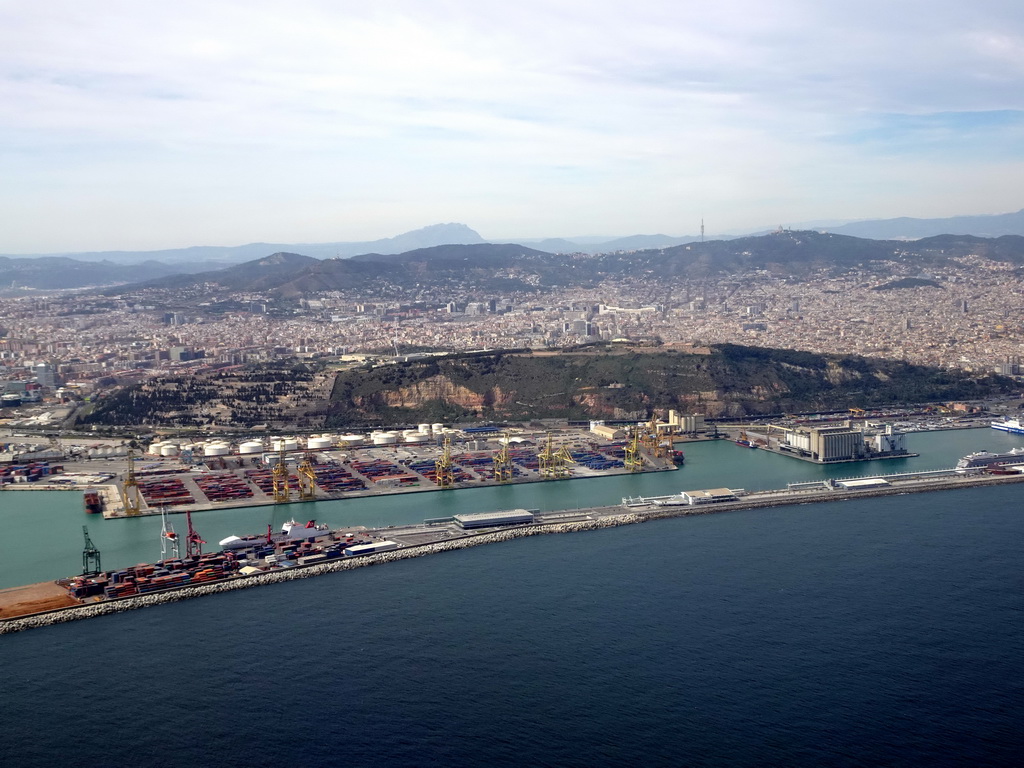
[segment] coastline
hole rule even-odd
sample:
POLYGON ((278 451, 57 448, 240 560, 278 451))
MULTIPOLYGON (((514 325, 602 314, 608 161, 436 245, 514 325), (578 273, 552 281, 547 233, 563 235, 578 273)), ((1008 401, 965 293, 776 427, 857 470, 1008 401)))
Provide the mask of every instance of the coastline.
MULTIPOLYGON (((731 501, 691 506, 657 507, 626 511, 619 505, 547 513, 544 517, 587 516, 585 520, 546 522, 467 534, 455 539, 443 539, 405 546, 397 550, 240 577, 158 593, 60 608, 0 620, 0 635, 60 623, 133 610, 197 597, 332 573, 531 536, 561 533, 574 533, 633 524, 654 520, 755 509, 989 486, 1024 482, 1024 475, 1002 476, 963 476, 894 481, 891 485, 866 489, 843 489, 757 492, 731 501)), ((383 529, 393 534, 394 528, 383 529)))

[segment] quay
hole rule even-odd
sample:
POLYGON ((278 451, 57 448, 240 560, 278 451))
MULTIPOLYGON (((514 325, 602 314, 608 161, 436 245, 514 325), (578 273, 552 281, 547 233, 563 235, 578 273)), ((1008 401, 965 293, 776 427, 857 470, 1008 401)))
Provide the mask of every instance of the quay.
MULTIPOLYGON (((653 497, 645 504, 634 503, 542 512, 536 511, 531 523, 466 530, 453 519, 436 519, 419 524, 371 529, 357 527, 372 540, 397 545, 391 550, 286 568, 256 569, 245 575, 231 575, 221 580, 142 595, 106 600, 72 600, 72 604, 59 605, 65 590, 50 582, 0 591, 0 634, 145 607, 206 595, 449 551, 533 535, 579 532, 654 520, 731 511, 966 488, 1024 482, 1024 475, 999 475, 922 473, 864 485, 780 489, 747 493, 729 499, 714 495, 715 502, 665 506, 655 505, 653 497)), ((687 492, 696 498, 702 492, 687 492)))

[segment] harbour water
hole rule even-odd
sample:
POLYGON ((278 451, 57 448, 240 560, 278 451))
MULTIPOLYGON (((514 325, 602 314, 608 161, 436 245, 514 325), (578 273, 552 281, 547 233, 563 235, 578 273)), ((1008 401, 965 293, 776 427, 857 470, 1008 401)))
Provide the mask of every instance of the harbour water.
MULTIPOLYGON (((983 429, 908 434, 908 448, 920 456, 903 459, 821 466, 739 446, 728 440, 684 444, 687 464, 678 471, 577 480, 284 505, 206 511, 193 515, 194 526, 211 545, 228 536, 264 532, 269 523, 276 530, 289 519, 315 519, 335 527, 351 525, 382 526, 413 523, 454 514, 517 508, 553 510, 613 504, 627 496, 671 495, 682 490, 723 487, 759 490, 783 487, 789 482, 947 468, 965 454, 982 449, 1000 451, 1024 445, 1024 436, 983 429)), ((0 536, 0 588, 65 577, 81 571, 82 525, 88 525, 92 540, 102 553, 104 569, 119 568, 159 559, 159 517, 107 521, 82 512, 81 494, 72 492, 0 492, 0 525, 17 535, 0 536)), ((168 516, 179 534, 185 531, 184 515, 168 516)))
POLYGON ((0 638, 4 683, 0 700, 0 765, 279 766, 283 765, 444 766, 1012 766, 1024 751, 1024 589, 1024 525, 1018 485, 746 511, 659 521, 584 534, 538 537, 23 632, 0 638))

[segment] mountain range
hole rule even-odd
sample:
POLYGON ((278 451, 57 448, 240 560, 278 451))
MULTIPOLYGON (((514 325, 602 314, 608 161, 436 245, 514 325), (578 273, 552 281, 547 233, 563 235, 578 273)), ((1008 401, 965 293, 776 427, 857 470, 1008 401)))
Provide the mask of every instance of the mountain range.
POLYGON ((430 289, 458 296, 478 292, 493 295, 535 291, 557 287, 593 287, 608 279, 643 279, 654 285, 681 278, 698 279, 762 270, 781 277, 801 277, 820 270, 840 272, 852 269, 874 269, 881 274, 896 274, 910 267, 916 270, 940 270, 955 258, 972 254, 995 261, 1024 266, 1024 236, 1006 236, 992 239, 946 235, 911 242, 872 240, 834 234, 786 231, 753 237, 692 243, 663 249, 599 254, 594 256, 553 254, 517 245, 488 244, 436 246, 393 255, 367 254, 346 259, 317 260, 304 255, 282 252, 251 262, 201 274, 162 277, 139 284, 107 288, 104 293, 118 295, 157 290, 191 290, 210 297, 218 284, 225 292, 260 292, 288 301, 319 292, 358 289, 387 294, 399 289, 430 289))
MULTIPOLYGON (((246 273, 255 264, 253 275, 225 273, 217 278, 235 285, 265 283, 272 271, 266 259, 270 254, 290 254, 289 268, 295 270, 295 255, 326 264, 321 269, 305 263, 310 275, 295 285, 295 290, 312 290, 335 283, 330 275, 375 276, 373 263, 388 264, 386 257, 398 257, 410 264, 439 261, 447 275, 456 278, 458 271, 451 260, 480 259, 479 268, 486 270, 490 258, 546 254, 550 263, 540 270, 550 279, 563 280, 550 273, 565 269, 562 258, 552 259, 555 254, 587 254, 613 265, 623 253, 636 255, 631 264, 658 259, 658 252, 682 257, 668 260, 688 272, 712 269, 711 261, 723 266, 741 267, 745 259, 738 257, 751 245, 767 259, 766 244, 771 243, 775 267, 783 268, 790 259, 806 264, 811 255, 807 248, 787 255, 777 251, 780 241, 760 240, 755 236, 710 238, 639 235, 611 240, 597 238, 521 240, 514 244, 491 244, 466 225, 451 223, 429 226, 391 238, 354 243, 288 244, 255 243, 234 247, 200 247, 142 252, 127 251, 30 256, 0 256, 0 290, 23 289, 49 290, 136 284, 175 276, 197 275, 241 266, 246 273), (339 266, 338 261, 353 260, 349 267, 339 266)), ((956 242, 971 243, 991 254, 1002 253, 1001 258, 1017 258, 1014 237, 1024 236, 1024 210, 1015 213, 990 216, 964 216, 947 219, 897 219, 850 223, 832 227, 828 233, 801 231, 802 242, 822 245, 830 258, 877 260, 897 249, 925 255, 937 235, 962 235, 956 242), (970 232, 984 232, 993 243, 978 246, 984 239, 970 232), (847 234, 853 243, 834 238, 847 234)), ((184 277, 163 284, 186 285, 190 280, 184 277)), ((793 233, 786 230, 762 236, 793 233)), ((588 267, 601 263, 590 261, 588 267)))

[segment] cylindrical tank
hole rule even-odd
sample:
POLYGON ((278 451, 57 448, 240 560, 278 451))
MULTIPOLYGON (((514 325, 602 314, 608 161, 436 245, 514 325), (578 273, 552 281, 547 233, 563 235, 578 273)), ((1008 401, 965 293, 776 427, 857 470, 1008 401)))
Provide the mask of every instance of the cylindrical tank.
POLYGON ((222 456, 230 454, 230 447, 227 443, 219 442, 211 442, 204 447, 203 456, 222 456))
POLYGON ((376 432, 371 435, 371 440, 374 445, 392 445, 396 443, 398 438, 397 434, 394 432, 376 432))
POLYGON ((149 454, 157 456, 161 455, 161 450, 164 445, 164 442, 155 442, 149 445, 148 452, 149 454))
POLYGON ((239 445, 239 454, 252 454, 261 453, 264 449, 263 443, 260 441, 253 440, 249 441, 245 441, 239 445))
POLYGON ((430 438, 430 435, 417 432, 412 432, 404 437, 404 442, 412 444, 420 444, 428 442, 430 438))
POLYGON ((179 453, 179 448, 176 444, 170 443, 164 443, 160 449, 160 456, 169 457, 177 456, 179 453))
POLYGON ((343 435, 339 438, 339 442, 344 446, 350 446, 357 445, 365 441, 363 435, 348 434, 350 435, 343 435))
POLYGON ((307 448, 310 450, 320 450, 331 447, 332 443, 331 438, 322 436, 320 437, 310 437, 307 441, 307 448))
POLYGON ((432 430, 435 434, 443 432, 444 427, 443 423, 434 423, 430 426, 432 430))
POLYGON ((287 437, 283 438, 276 438, 271 440, 271 449, 275 451, 285 450, 286 451, 294 451, 298 450, 298 442, 296 438, 292 437, 287 437))
POLYGON ((420 433, 429 434, 431 431, 431 425, 426 423, 418 424, 418 430, 420 433))

